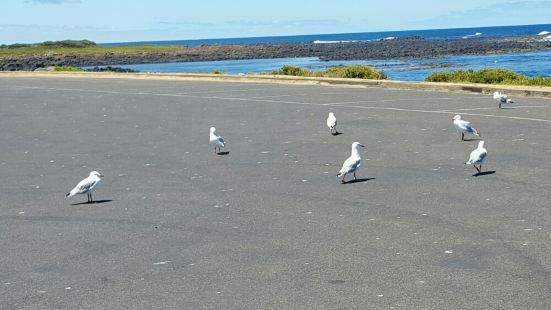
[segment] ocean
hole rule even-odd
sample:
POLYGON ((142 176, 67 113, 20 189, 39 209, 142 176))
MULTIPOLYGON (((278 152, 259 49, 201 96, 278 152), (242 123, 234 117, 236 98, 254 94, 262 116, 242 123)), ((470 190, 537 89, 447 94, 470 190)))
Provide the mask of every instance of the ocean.
MULTIPOLYGON (((322 61, 317 58, 288 58, 214 61, 171 63, 120 65, 115 66, 146 72, 182 72, 182 73, 219 71, 232 74, 247 73, 267 73, 280 68, 284 65, 298 66, 315 71, 324 70, 331 66, 358 64, 370 65, 386 73, 389 78, 394 80, 415 81, 421 81, 432 72, 439 71, 452 71, 462 69, 503 68, 509 69, 530 76, 538 76, 551 77, 551 50, 537 52, 474 56, 451 56, 434 59, 389 60, 343 61, 322 61)), ((403 37, 420 36, 426 39, 433 39, 487 37, 520 36, 535 36, 544 31, 551 31, 551 24, 535 25, 444 29, 353 33, 291 36, 213 39, 108 43, 98 44, 105 46, 130 45, 190 45, 213 44, 246 44, 316 42, 321 44, 333 42, 378 40, 403 37)))
POLYGON ((541 24, 537 25, 502 26, 492 27, 479 27, 447 29, 417 30, 352 33, 328 34, 303 35, 287 36, 255 37, 190 40, 149 41, 127 42, 107 43, 97 44, 103 46, 138 45, 183 45, 194 46, 206 44, 218 44, 222 45, 235 44, 252 44, 275 43, 305 43, 319 41, 324 42, 347 41, 357 41, 378 40, 386 38, 405 37, 419 36, 428 39, 438 39, 472 37, 492 37, 515 36, 534 36, 543 31, 551 31, 551 24, 541 24))

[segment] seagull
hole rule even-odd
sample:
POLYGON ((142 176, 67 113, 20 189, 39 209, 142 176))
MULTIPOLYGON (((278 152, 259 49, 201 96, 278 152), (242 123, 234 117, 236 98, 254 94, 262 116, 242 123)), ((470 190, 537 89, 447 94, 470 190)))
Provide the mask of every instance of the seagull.
POLYGON ((498 101, 499 102, 499 106, 500 110, 502 108, 502 104, 510 104, 514 103, 512 99, 508 98, 508 96, 499 92, 494 92, 493 97, 493 99, 498 101))
POLYGON ((453 118, 453 123, 456 128, 457 131, 461 133, 461 141, 464 141, 464 137, 465 133, 470 133, 476 136, 480 137, 480 135, 476 129, 472 127, 469 121, 462 120, 460 115, 455 115, 453 118))
POLYGON ((472 164, 480 174, 481 170, 482 172, 482 164, 487 158, 487 151, 485 147, 484 149, 484 141, 479 141, 478 147, 474 150, 471 152, 469 160, 464 164, 472 164), (476 164, 479 164, 479 167, 476 166, 476 164))
POLYGON ((336 128, 337 122, 337 120, 333 112, 330 112, 328 117, 327 120, 327 126, 329 127, 331 134, 335 135, 339 134, 336 128), (333 129, 336 132, 334 133, 333 134, 333 129))
POLYGON ((214 153, 217 154, 220 152, 220 148, 223 147, 225 147, 225 142, 223 138, 216 133, 216 129, 215 127, 211 127, 210 130, 210 143, 213 147, 214 145, 214 153), (216 150, 218 147, 218 153, 216 150))
POLYGON ((358 142, 354 142, 351 147, 352 151, 351 152, 351 156, 344 162, 342 167, 336 177, 342 177, 342 183, 345 183, 345 178, 347 174, 352 173, 354 174, 354 178, 356 181, 356 172, 359 168, 361 164, 361 159, 359 151, 359 148, 365 146, 358 142))
POLYGON ((70 192, 65 195, 68 198, 78 194, 87 194, 88 199, 87 203, 93 202, 92 193, 97 188, 101 181, 101 177, 103 177, 103 175, 96 171, 91 171, 89 176, 78 183, 70 192))

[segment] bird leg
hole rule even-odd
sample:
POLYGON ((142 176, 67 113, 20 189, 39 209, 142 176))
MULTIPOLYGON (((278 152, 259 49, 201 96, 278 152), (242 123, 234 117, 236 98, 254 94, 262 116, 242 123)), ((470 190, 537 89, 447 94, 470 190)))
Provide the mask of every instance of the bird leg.
POLYGON ((352 174, 354 175, 354 179, 357 180, 355 172, 352 174))
POLYGON ((477 164, 473 165, 478 172, 480 173, 482 171, 475 165, 477 164))
POLYGON ((346 174, 344 174, 341 181, 342 184, 346 183, 345 180, 346 174))
POLYGON ((499 109, 503 108, 502 107, 502 104, 500 102, 499 104, 499 109))
POLYGON ((464 141, 464 133, 460 134, 463 135, 461 137, 461 141, 464 141))
POLYGON ((482 172, 482 166, 480 163, 479 168, 480 168, 479 172, 482 172))
POLYGON ((87 197, 87 203, 90 203, 90 195, 88 192, 87 197))

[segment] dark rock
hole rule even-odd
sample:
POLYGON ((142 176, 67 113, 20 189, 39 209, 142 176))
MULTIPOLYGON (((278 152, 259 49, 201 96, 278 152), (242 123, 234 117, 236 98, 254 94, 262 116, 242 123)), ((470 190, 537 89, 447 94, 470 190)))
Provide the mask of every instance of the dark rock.
POLYGON ((375 60, 410 58, 437 58, 449 55, 478 55, 517 52, 526 52, 547 49, 551 49, 551 42, 541 41, 531 37, 488 38, 426 40, 419 37, 409 37, 390 40, 326 44, 303 43, 285 44, 220 45, 183 46, 179 49, 172 52, 129 53, 106 53, 102 55, 66 55, 44 56, 30 56, 7 58, 0 58, 0 71, 26 70, 31 71, 40 67, 57 66, 71 66, 78 67, 154 63, 224 60, 280 58, 293 57, 318 57, 323 60, 375 60))

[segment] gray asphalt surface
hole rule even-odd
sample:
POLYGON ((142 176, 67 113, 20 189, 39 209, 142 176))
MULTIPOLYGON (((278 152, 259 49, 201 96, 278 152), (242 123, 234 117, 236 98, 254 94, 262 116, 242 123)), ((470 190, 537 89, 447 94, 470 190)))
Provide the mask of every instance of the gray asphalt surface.
POLYGON ((465 94, 308 86, 116 79, 0 78, 0 309, 547 309, 551 308, 551 160, 551 100, 518 97, 511 109, 498 110, 490 96, 465 94), (453 115, 459 112, 483 134, 490 159, 482 168, 490 173, 476 177, 474 167, 463 165, 478 141, 461 142, 451 123, 453 115), (366 145, 358 182, 341 185, 335 175, 350 152, 350 144, 356 140, 366 145), (105 174, 104 182, 93 197, 101 202, 85 205, 86 195, 65 199, 64 194, 93 169, 105 174), (215 155, 208 143, 209 126, 215 126, 228 143, 226 156, 215 155), (335 112, 342 135, 332 137, 324 124, 329 111, 335 112))

